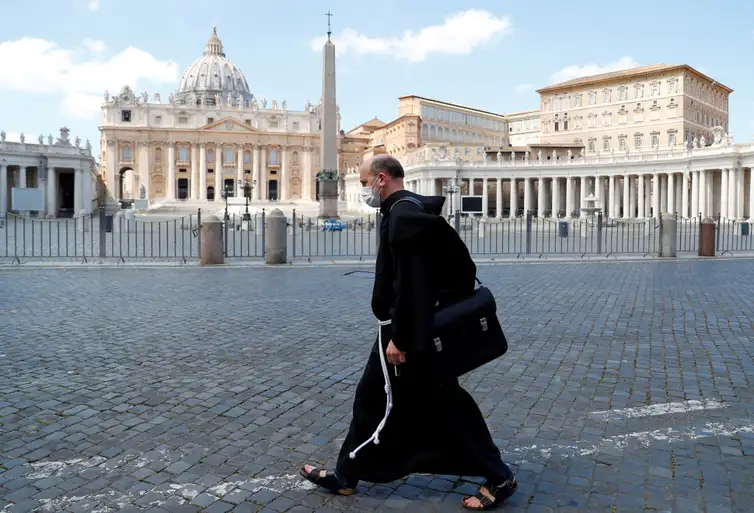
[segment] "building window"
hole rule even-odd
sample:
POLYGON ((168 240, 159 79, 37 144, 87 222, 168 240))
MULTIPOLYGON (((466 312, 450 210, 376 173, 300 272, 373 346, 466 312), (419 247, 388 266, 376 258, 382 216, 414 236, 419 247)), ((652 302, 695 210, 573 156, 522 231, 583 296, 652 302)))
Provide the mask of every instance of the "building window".
POLYGON ((676 134, 674 133, 670 133, 668 136, 668 144, 671 148, 672 147, 676 146, 676 134))
POLYGON ((619 139, 619 148, 621 151, 625 151, 627 147, 626 138, 626 136, 620 136, 619 139))
POLYGON ((677 79, 670 79, 668 82, 668 92, 671 94, 677 93, 678 88, 678 84, 677 79))
POLYGON ((131 111, 129 110, 122 110, 121 113, 121 121, 124 122, 131 122, 132 118, 131 117, 131 111))
POLYGON ((651 84, 651 96, 658 96, 660 93, 660 87, 659 82, 656 81, 651 84))
POLYGON ((559 131, 559 123, 560 122, 556 121, 554 123, 554 131, 559 131))
POLYGON ((604 138, 603 141, 603 151, 610 151, 610 139, 608 138, 604 138))
POLYGON ((576 94, 574 97, 574 102, 575 106, 581 106, 582 104, 582 95, 580 94, 576 94))
POLYGON ((156 163, 160 163, 162 158, 162 150, 160 147, 156 147, 158 148, 155 148, 155 161, 156 163))
POLYGON ((232 164, 234 161, 234 150, 229 148, 225 148, 223 153, 224 155, 224 162, 227 164, 232 164))
POLYGON ((563 130, 566 131, 568 130, 568 121, 566 118, 563 122, 563 130))
POLYGON ((635 98, 643 98, 644 94, 644 86, 641 84, 636 84, 635 87, 635 98))
POLYGON ((206 153, 206 158, 208 163, 214 163, 215 159, 215 153, 213 149, 209 149, 206 153))
POLYGON ((298 121, 294 121, 292 124, 293 130, 298 131, 300 128, 300 123, 298 121))
POLYGON ((156 125, 160 125, 162 122, 162 116, 158 115, 156 116, 155 117, 155 123, 156 125))
POLYGON ((187 147, 182 146, 178 148, 179 158, 177 159, 181 162, 188 162, 189 160, 189 151, 187 147))
POLYGON ((207 120, 207 124, 215 123, 214 122, 214 118, 212 117, 208 117, 207 120))
POLYGON ((595 140, 593 139, 589 139, 588 144, 588 151, 591 152, 595 152, 595 140))
POLYGON ((247 126, 251 126, 251 119, 245 119, 244 122, 247 126))
POLYGON ((178 119, 178 123, 181 124, 187 124, 188 122, 188 117, 186 116, 179 116, 178 119))
POLYGON ((640 149, 642 145, 642 135, 638 134, 637 133, 634 137, 634 141, 635 149, 640 149))
POLYGON ((251 160, 251 152, 247 150, 247 151, 244 152, 244 157, 243 159, 244 163, 249 163, 251 160))
POLYGON ((127 144, 122 147, 121 152, 121 161, 126 162, 131 162, 133 157, 132 153, 132 149, 131 145, 127 144))
POLYGON ((605 103, 609 103, 611 100, 611 90, 607 89, 603 90, 603 102, 605 103))
POLYGON ((292 154, 292 164, 298 164, 298 152, 294 151, 292 154))
POLYGON ((277 120, 272 121, 272 120, 268 122, 269 129, 270 128, 272 128, 277 129, 279 124, 277 120))
POLYGON ((592 105, 596 104, 596 100, 597 94, 596 92, 590 92, 589 95, 589 104, 592 105))
POLYGON ((623 101, 627 100, 627 93, 628 87, 624 85, 619 87, 619 100, 623 101))
POLYGON ((269 153, 269 163, 272 164, 277 164, 278 162, 278 154, 276 149, 272 149, 269 153))
POLYGON ((654 148, 658 148, 659 146, 659 134, 654 133, 652 134, 651 135, 651 147, 654 148))

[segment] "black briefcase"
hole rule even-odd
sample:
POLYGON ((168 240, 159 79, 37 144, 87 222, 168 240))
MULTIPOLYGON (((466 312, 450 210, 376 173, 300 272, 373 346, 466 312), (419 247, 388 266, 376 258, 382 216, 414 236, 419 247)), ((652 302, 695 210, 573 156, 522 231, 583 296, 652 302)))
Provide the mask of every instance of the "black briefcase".
POLYGON ((496 304, 490 289, 480 285, 470 297, 435 312, 431 351, 436 369, 442 374, 458 377, 494 360, 507 352, 508 343, 496 314, 496 304))

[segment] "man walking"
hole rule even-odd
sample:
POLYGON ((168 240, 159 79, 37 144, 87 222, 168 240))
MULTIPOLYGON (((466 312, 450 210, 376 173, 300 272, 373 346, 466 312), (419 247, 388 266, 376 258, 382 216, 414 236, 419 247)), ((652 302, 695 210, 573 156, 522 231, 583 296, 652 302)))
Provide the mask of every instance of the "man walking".
POLYGON ((355 395, 352 420, 333 472, 306 464, 300 471, 306 479, 337 494, 351 495, 360 480, 376 483, 390 482, 414 473, 477 476, 487 479, 475 496, 464 498, 463 505, 469 509, 487 509, 498 505, 516 491, 517 482, 494 443, 477 404, 456 380, 435 371, 430 356, 430 331, 435 310, 473 294, 476 268, 464 243, 441 215, 445 197, 417 195, 403 188, 404 171, 399 161, 388 155, 378 155, 364 162, 360 170, 363 197, 367 205, 380 209, 382 216, 371 307, 379 323, 379 336, 373 347, 355 395), (387 376, 383 369, 382 358, 391 364, 387 376))

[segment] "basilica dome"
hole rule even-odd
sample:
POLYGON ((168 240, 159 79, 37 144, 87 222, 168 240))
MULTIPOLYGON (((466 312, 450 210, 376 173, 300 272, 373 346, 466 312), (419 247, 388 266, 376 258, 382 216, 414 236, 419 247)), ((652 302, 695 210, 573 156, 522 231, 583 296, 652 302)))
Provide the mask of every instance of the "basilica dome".
POLYGON ((213 105, 219 103, 237 105, 240 98, 243 102, 243 106, 247 106, 254 96, 250 92, 248 84, 241 70, 226 58, 221 40, 217 36, 216 27, 213 27, 213 32, 206 45, 204 54, 187 67, 182 76, 176 94, 176 103, 187 104, 198 104, 213 105))

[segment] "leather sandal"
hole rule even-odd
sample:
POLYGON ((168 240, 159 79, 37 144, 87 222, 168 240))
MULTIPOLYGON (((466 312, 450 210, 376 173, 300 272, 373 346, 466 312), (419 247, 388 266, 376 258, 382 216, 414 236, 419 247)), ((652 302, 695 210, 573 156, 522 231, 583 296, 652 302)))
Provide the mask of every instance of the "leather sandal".
POLYGON ((487 510, 495 508, 502 504, 508 498, 514 494, 517 488, 517 482, 514 476, 497 486, 493 486, 486 482, 482 485, 476 495, 472 496, 480 503, 480 506, 469 506, 466 501, 472 497, 468 496, 463 499, 462 504, 464 508, 472 510, 487 510))
POLYGON ((308 473, 305 466, 300 469, 300 474, 306 479, 312 483, 329 491, 339 495, 343 495, 347 496, 355 493, 355 488, 344 487, 341 482, 335 474, 324 469, 313 467, 308 473))

